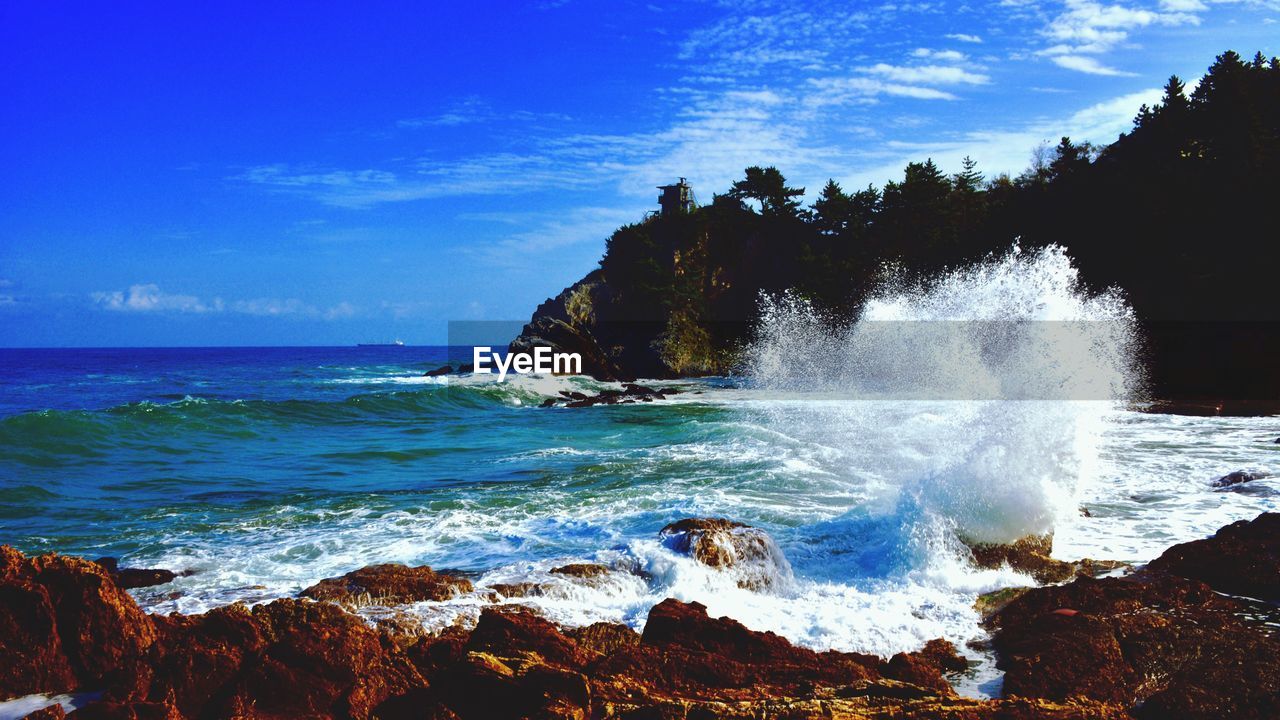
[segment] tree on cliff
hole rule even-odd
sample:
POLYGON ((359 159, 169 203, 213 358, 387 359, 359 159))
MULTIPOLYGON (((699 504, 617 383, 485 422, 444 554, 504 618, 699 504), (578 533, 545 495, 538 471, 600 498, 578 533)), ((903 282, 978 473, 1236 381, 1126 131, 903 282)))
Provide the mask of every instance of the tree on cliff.
POLYGON ((794 216, 798 214, 800 205, 796 198, 804 194, 805 189, 788 187, 782 173, 775 167, 762 168, 753 165, 745 170, 745 180, 735 181, 728 195, 733 198, 741 200, 754 200, 760 204, 762 214, 768 216, 794 216))

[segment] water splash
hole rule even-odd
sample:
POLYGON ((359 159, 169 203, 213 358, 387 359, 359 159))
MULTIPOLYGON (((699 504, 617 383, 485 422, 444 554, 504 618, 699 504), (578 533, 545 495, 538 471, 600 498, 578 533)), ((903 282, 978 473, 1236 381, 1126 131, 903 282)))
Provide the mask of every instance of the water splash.
POLYGON ((859 316, 846 324, 822 314, 795 293, 764 299, 757 339, 748 351, 747 369, 757 388, 777 393, 768 413, 774 426, 827 446, 844 449, 847 481, 865 496, 867 506, 886 512, 917 514, 922 522, 941 522, 969 541, 1008 542, 1026 535, 1051 532, 1057 519, 1075 510, 1075 497, 1096 471, 1096 441, 1116 403, 1129 399, 1142 384, 1135 358, 1138 341, 1134 314, 1117 291, 1088 294, 1063 248, 1052 246, 1032 253, 1015 247, 1007 254, 919 285, 891 280, 869 298, 859 316))

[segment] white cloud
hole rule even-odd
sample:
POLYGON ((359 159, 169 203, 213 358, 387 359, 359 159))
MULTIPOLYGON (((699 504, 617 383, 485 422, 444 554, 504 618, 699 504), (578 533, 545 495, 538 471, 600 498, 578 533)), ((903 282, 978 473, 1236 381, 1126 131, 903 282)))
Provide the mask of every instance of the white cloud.
POLYGON ((205 303, 195 296, 165 293, 155 284, 135 284, 125 291, 93 292, 90 299, 106 309, 115 311, 148 312, 204 313, 221 311, 223 307, 222 301, 217 299, 210 303, 205 303))
POLYGON ((260 298, 227 302, 217 297, 207 300, 191 295, 164 292, 156 283, 133 284, 126 290, 92 292, 89 297, 95 304, 108 311, 130 313, 161 313, 184 314, 229 313, 258 316, 308 318, 317 319, 339 319, 351 317, 357 313, 355 307, 346 301, 328 308, 318 308, 297 299, 260 298))
POLYGON ((1066 0, 1064 11, 1051 18, 1039 33, 1052 43, 1038 52, 1061 67, 1089 74, 1116 76, 1128 74, 1109 67, 1101 61, 1084 56, 1110 53, 1127 42, 1132 31, 1158 25, 1163 26, 1198 25, 1201 19, 1194 13, 1207 8, 1197 0, 1164 0, 1159 11, 1116 4, 1107 5, 1091 0, 1066 0))
POLYGON ((945 62, 964 62, 968 57, 963 53, 953 50, 935 50, 927 48, 917 48, 912 52, 912 56, 917 58, 932 59, 945 62))
POLYGON ((880 76, 894 82, 921 85, 987 84, 990 80, 988 76, 952 66, 931 65, 915 66, 896 66, 884 63, 878 63, 872 66, 859 68, 861 72, 880 76))
POLYGON ((1163 10, 1174 12, 1198 12, 1208 10, 1208 6, 1199 0, 1160 0, 1159 6, 1163 10))
POLYGON ((979 36, 971 34, 961 33, 953 33, 945 35, 946 38, 962 42, 977 44, 983 43, 983 39, 979 36))
POLYGON ((1104 65, 1095 59, 1090 57, 1077 55, 1059 55, 1051 58, 1053 62, 1061 67, 1089 74, 1107 76, 1132 76, 1133 74, 1117 70, 1104 65))

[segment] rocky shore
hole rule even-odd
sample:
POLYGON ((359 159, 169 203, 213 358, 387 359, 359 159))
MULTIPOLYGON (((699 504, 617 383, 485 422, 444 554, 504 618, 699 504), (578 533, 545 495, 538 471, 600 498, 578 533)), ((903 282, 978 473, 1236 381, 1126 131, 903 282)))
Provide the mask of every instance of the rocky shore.
MULTIPOLYGON (((1280 514, 1228 525, 1211 538, 1175 546, 1145 567, 1124 575, 1112 565, 1047 563, 1047 547, 1032 541, 1002 551, 978 549, 975 561, 1023 566, 1061 584, 989 594, 980 600, 1004 680, 1004 698, 983 701, 958 697, 947 677, 968 667, 953 645, 940 639, 891 658, 797 647, 775 634, 750 630, 731 618, 711 618, 703 605, 668 599, 651 608, 642 633, 612 622, 565 629, 521 606, 495 603, 483 609, 474 627, 455 626, 437 634, 406 632, 393 622, 372 624, 351 611, 364 606, 447 599, 474 590, 469 579, 424 567, 379 564, 323 581, 291 598, 250 607, 236 604, 198 615, 147 615, 120 586, 125 576, 115 565, 56 555, 27 557, 12 548, 0 547, 0 698, 88 692, 75 718, 355 717, 360 718, 1255 718, 1280 717, 1280 644, 1274 623, 1280 594, 1280 514)), ((687 519, 661 530, 664 544, 716 569, 740 568, 743 587, 788 575, 790 569, 766 533, 727 519, 687 519), (774 563, 776 572, 755 572, 774 563)), ((615 569, 579 562, 551 572, 589 583, 615 569)), ((27 717, 56 718, 66 715, 56 703, 27 717)), ((513 596, 538 592, 532 587, 510 589, 513 596)))

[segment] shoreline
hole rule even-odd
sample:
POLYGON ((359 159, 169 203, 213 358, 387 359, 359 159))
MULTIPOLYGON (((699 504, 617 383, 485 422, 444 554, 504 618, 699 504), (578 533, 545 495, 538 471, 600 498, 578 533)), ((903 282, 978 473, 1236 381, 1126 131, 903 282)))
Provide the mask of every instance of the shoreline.
MULTIPOLYGON (((376 565, 323 581, 290 599, 227 606, 197 615, 148 615, 119 587, 109 566, 54 554, 28 558, 6 546, 0 553, 0 624, 25 631, 0 634, 4 656, 19 661, 0 675, 0 709, 34 694, 101 693, 73 717, 319 716, 324 717, 749 717, 764 712, 783 717, 810 717, 820 710, 832 717, 1163 717, 1150 708, 1188 717, 1213 717, 1225 711, 1277 712, 1280 703, 1280 643, 1258 618, 1280 601, 1280 513, 1231 524, 1210 538, 1175 545, 1143 568, 1125 573, 1084 563, 1053 565, 1054 576, 1069 582, 983 595, 982 613, 1005 685, 1005 697, 986 700, 958 697, 953 685, 969 665, 950 642, 939 639, 891 658, 802 648, 773 633, 752 631, 731 618, 711 618, 703 605, 668 599, 653 607, 642 633, 612 622, 561 628, 530 609, 494 604, 482 609, 474 628, 457 626, 426 636, 392 615, 378 623, 352 613, 362 607, 447 599, 472 588, 468 578, 420 566, 376 565), (1220 660, 1224 653, 1249 662, 1248 678, 1220 660), (293 689, 277 696, 266 688, 288 681, 293 689), (1213 658, 1215 667, 1187 666, 1213 658), (1113 576, 1094 579, 1100 568, 1113 576)), ((760 591, 779 580, 776 547, 764 532, 729 520, 690 518, 662 529, 663 543, 760 591)), ((988 562, 1044 571, 1045 547, 1029 542, 974 554, 988 562)), ((581 562, 552 571, 576 582, 592 582, 616 569, 581 562)), ((59 709, 46 709, 31 717, 61 717, 59 709)), ((511 594, 538 592, 536 587, 512 587, 511 594)))

